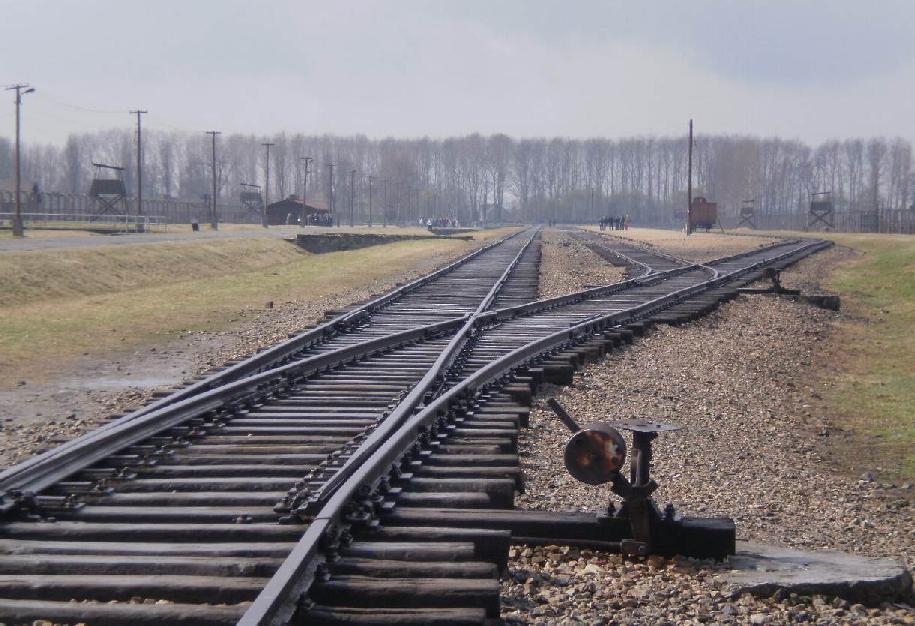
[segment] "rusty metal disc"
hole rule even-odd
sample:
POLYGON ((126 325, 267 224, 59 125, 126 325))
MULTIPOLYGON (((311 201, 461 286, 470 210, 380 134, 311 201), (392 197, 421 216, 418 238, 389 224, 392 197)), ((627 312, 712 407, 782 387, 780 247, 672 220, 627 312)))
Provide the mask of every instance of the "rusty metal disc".
POLYGON ((593 485, 609 482, 614 474, 622 468, 626 457, 626 443, 620 432, 607 423, 595 423, 586 426, 571 436, 565 447, 564 456, 565 466, 572 476, 582 482, 593 485))

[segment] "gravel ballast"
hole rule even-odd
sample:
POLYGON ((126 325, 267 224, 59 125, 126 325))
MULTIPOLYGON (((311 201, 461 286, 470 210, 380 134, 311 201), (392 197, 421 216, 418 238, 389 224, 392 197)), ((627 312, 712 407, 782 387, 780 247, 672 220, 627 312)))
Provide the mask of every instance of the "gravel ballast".
MULTIPOLYGON (((740 538, 807 549, 834 549, 857 554, 898 557, 911 570, 915 562, 915 527, 911 486, 900 487, 836 473, 826 461, 823 441, 834 434, 828 417, 814 408, 817 395, 813 375, 840 314, 768 296, 742 296, 706 318, 682 327, 659 326, 633 345, 576 374, 573 386, 541 392, 519 443, 526 490, 516 498, 516 506, 529 509, 598 510, 606 506, 611 493, 608 487, 591 487, 575 481, 563 467, 562 450, 569 433, 544 403, 552 392, 577 422, 645 417, 682 425, 684 431, 662 434, 655 444, 653 476, 661 486, 654 496, 661 506, 670 500, 686 515, 734 517, 740 538)), ((723 577, 728 565, 678 558, 629 561, 601 552, 554 547, 532 548, 517 546, 512 549, 509 578, 503 583, 503 617, 510 622, 561 623, 789 623, 794 622, 858 624, 915 623, 911 608, 904 606, 862 607, 839 599, 778 594, 773 598, 733 597, 723 577)), ((822 265, 842 257, 840 252, 812 258, 786 273, 786 283, 809 284, 821 273, 822 265)))
POLYGON ((625 268, 608 263, 588 248, 572 232, 549 229, 544 229, 542 237, 542 249, 539 294, 541 299, 566 295, 594 286, 611 284, 622 280, 625 268))

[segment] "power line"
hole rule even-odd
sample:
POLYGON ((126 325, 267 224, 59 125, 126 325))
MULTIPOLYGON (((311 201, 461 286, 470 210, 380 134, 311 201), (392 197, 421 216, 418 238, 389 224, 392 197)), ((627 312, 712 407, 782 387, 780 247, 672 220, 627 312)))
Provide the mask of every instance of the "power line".
POLYGON ((42 98, 60 106, 88 113, 110 115, 123 115, 123 110, 121 109, 116 110, 96 109, 73 104, 58 99, 52 96, 43 90, 42 94, 42 98))

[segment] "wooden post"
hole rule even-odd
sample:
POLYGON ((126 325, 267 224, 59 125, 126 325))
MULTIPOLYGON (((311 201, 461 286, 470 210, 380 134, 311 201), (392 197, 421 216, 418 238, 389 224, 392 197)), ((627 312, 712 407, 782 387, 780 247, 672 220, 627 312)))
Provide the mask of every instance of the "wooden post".
POLYGON ((690 118, 689 125, 688 165, 688 199, 687 216, 686 233, 687 235, 691 234, 691 227, 692 223, 691 218, 692 190, 692 162, 693 140, 693 120, 690 118))

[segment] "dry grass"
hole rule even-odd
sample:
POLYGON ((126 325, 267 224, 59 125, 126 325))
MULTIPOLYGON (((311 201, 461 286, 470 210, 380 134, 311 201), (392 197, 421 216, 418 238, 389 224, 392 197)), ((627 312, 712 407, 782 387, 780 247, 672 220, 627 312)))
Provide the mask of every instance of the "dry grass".
POLYGON ((861 253, 839 266, 828 279, 827 286, 843 296, 843 306, 848 314, 841 325, 840 358, 836 364, 837 387, 825 399, 844 419, 844 426, 878 437, 874 451, 897 459, 901 464, 899 470, 909 481, 915 478, 915 332, 915 236, 836 234, 827 236, 838 243, 852 248, 861 253))
POLYGON ((867 234, 777 231, 758 232, 763 235, 820 237, 854 250, 854 254, 828 272, 822 286, 841 295, 844 314, 839 326, 828 367, 821 376, 830 382, 822 391, 825 407, 841 426, 859 435, 860 455, 872 457, 872 466, 880 465, 888 472, 911 482, 915 479, 915 365, 915 260, 915 237, 907 235, 867 234))
MULTIPOLYGON (((11 386, 22 378, 47 379, 68 362, 83 354, 98 354, 163 342, 187 330, 217 330, 228 326, 242 310, 264 307, 264 302, 316 299, 354 288, 379 284, 424 260, 441 259, 473 249, 478 243, 458 240, 422 240, 401 242, 358 250, 317 255, 305 254, 283 240, 254 238, 108 247, 62 251, 55 250, 0 254, 0 293, 4 294, 0 309, 5 323, 0 327, 0 386, 11 386)), ((482 233, 480 238, 491 238, 513 230, 503 229, 482 233)))
POLYGON ((119 293, 151 286, 216 277, 256 270, 299 260, 302 254, 293 246, 280 239, 259 239, 227 240, 212 239, 197 241, 135 245, 100 246, 88 248, 0 253, 0 307, 42 302, 54 302, 68 298, 119 293))

